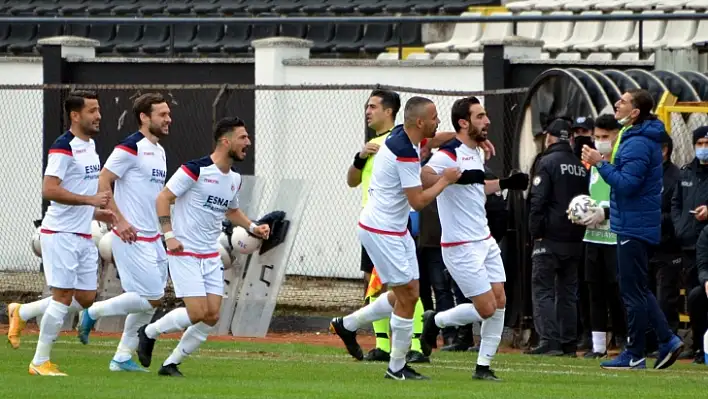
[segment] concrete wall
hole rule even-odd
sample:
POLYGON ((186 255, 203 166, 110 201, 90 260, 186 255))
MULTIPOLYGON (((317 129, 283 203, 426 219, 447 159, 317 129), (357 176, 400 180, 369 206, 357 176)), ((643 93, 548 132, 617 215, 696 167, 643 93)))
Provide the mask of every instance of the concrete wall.
MULTIPOLYGON (((4 207, 0 213, 0 240, 2 247, 0 254, 0 271, 39 271, 39 259, 33 255, 30 245, 30 239, 35 230, 32 221, 41 218, 41 193, 43 126, 43 94, 41 90, 16 89, 4 89, 0 86, 0 131, 4 135, 0 149, 0 184, 3 188, 0 192, 0 203, 4 207)), ((38 85, 43 83, 42 58, 9 57, 0 59, 0 85, 38 85)))

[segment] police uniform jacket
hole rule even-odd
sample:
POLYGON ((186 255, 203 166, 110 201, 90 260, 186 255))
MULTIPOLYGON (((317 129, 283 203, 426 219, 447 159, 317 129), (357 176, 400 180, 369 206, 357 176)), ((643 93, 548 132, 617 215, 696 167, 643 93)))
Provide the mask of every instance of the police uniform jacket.
POLYGON ((585 230, 584 226, 574 224, 568 219, 566 211, 572 198, 581 194, 587 194, 589 189, 589 175, 586 169, 575 155, 568 142, 563 141, 550 145, 536 164, 529 194, 529 230, 533 239, 551 240, 557 242, 568 242, 577 243, 582 242, 585 230))
POLYGON ((692 162, 681 168, 678 180, 676 184, 672 199, 671 212, 673 224, 677 238, 684 249, 690 249, 694 248, 698 236, 707 223, 698 221, 695 217, 695 214, 688 212, 702 205, 708 205, 708 166, 700 165, 696 158, 692 162))

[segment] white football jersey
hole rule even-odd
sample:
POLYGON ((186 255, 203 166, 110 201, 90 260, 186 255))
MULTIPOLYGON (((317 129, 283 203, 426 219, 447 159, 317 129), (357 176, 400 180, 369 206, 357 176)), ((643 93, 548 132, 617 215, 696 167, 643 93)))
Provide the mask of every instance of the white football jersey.
MULTIPOLYGON (((98 178, 101 166, 99 157, 96 151, 93 139, 85 141, 74 136, 71 131, 67 131, 55 140, 49 150, 45 176, 54 176, 61 179, 61 187, 72 193, 87 196, 95 196, 98 191, 98 178)), ((66 205, 51 201, 42 222, 42 230, 49 232, 66 232, 91 237, 91 222, 93 218, 95 207, 88 205, 66 205)))
POLYGON ((141 133, 137 132, 126 138, 116 146, 103 167, 118 176, 114 186, 114 196, 117 207, 126 219, 138 232, 141 237, 153 237, 158 234, 160 230, 155 205, 156 198, 164 186, 166 178, 166 160, 164 148, 158 143, 154 144, 141 133))
POLYGON ((232 171, 225 173, 221 172, 213 162, 209 155, 202 158, 188 162, 181 166, 169 180, 165 186, 177 197, 173 211, 172 225, 175 236, 183 244, 185 255, 199 255, 212 256, 218 253, 218 239, 226 211, 230 209, 239 209, 238 195, 242 180, 241 175, 232 171))
POLYGON ((406 234, 409 215, 411 208, 403 189, 421 186, 419 150, 414 146, 401 125, 395 127, 381 146, 374 159, 373 170, 369 190, 369 200, 361 213, 359 223, 362 228, 376 233, 402 236, 406 234))
MULTIPOLYGON (((455 184, 447 186, 436 199, 442 231, 441 246, 452 246, 486 239, 491 237, 485 210, 486 200, 485 188, 484 184, 476 184, 466 185, 455 184)), ((480 170, 484 172, 483 152, 478 148, 471 148, 455 139, 444 145, 434 154, 426 165, 432 168, 437 174, 441 174, 444 169, 450 167, 459 167, 461 171, 470 170, 480 170)))

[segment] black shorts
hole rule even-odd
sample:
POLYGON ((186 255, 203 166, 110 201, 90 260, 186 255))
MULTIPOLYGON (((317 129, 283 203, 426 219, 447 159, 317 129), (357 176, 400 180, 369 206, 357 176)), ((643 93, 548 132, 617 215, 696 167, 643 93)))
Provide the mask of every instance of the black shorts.
POLYGON ((617 249, 616 245, 612 245, 588 243, 586 245, 586 254, 584 276, 586 282, 591 283, 617 283, 617 249))
POLYGON ((363 246, 361 248, 361 265, 360 270, 365 273, 372 273, 374 266, 374 265, 368 254, 363 246))

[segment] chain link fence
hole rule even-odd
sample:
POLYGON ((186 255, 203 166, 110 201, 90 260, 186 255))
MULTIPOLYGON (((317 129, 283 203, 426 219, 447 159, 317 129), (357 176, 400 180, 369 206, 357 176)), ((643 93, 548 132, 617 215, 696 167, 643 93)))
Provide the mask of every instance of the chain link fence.
MULTIPOLYGON (((249 217, 256 218, 266 213, 281 178, 296 178, 311 181, 313 188, 292 253, 287 263, 287 277, 278 297, 278 306, 327 311, 339 311, 359 307, 363 300, 364 284, 360 270, 360 247, 355 228, 361 206, 361 191, 346 186, 346 172, 354 155, 364 143, 366 129, 364 111, 369 94, 375 87, 396 90, 401 96, 402 105, 411 97, 417 95, 428 97, 436 103, 441 122, 438 131, 451 131, 450 110, 454 101, 462 96, 477 95, 484 104, 494 104, 494 109, 488 109, 493 125, 497 122, 502 129, 490 130, 498 151, 499 167, 495 174, 508 173, 518 109, 526 94, 525 88, 495 92, 455 92, 369 85, 349 86, 283 86, 279 87, 196 85, 104 85, 80 86, 45 85, 41 86, 0 86, 0 93, 9 100, 0 105, 0 113, 4 114, 0 126, 7 132, 24 132, 23 136, 14 134, 2 150, 0 178, 7 189, 0 194, 5 204, 13 204, 11 210, 0 214, 0 238, 5 245, 0 255, 0 301, 36 299, 44 289, 44 278, 40 270, 41 260, 32 253, 30 241, 36 229, 32 222, 42 218, 41 180, 44 154, 51 143, 66 127, 60 103, 70 89, 94 89, 99 95, 102 117, 101 134, 95 139, 102 164, 119 140, 137 130, 137 125, 131 110, 133 99, 145 92, 161 92, 171 105, 173 122, 169 136, 160 142, 166 149, 169 176, 185 161, 210 153, 213 146, 211 131, 214 121, 226 115, 235 115, 244 119, 253 138, 254 149, 237 168, 245 175, 255 174, 264 184, 258 212, 249 217)), ((402 123, 403 106, 395 122, 402 123)))
POLYGON ((677 112, 671 111, 669 106, 668 119, 665 123, 670 131, 674 146, 671 158, 673 163, 677 165, 679 168, 691 162, 695 157, 695 152, 692 135, 694 130, 700 127, 708 125, 708 107, 696 107, 695 112, 677 112))

